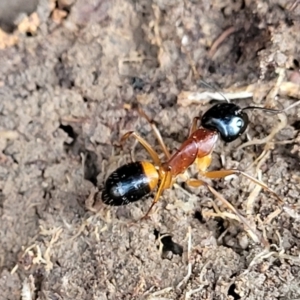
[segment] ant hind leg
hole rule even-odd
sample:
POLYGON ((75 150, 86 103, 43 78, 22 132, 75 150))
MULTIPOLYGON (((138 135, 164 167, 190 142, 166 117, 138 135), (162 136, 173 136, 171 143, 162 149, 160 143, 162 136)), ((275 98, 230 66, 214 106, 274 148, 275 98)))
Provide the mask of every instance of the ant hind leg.
POLYGON ((138 111, 141 116, 145 118, 150 125, 155 135, 155 136, 159 143, 167 159, 171 158, 170 157, 170 153, 164 142, 162 137, 158 129, 153 120, 151 120, 143 110, 139 107, 138 106, 138 111))
POLYGON ((161 165, 161 161, 157 153, 148 142, 135 132, 133 131, 129 131, 122 136, 122 137, 120 142, 122 146, 126 140, 131 136, 133 136, 145 149, 149 154, 156 165, 159 166, 161 165))

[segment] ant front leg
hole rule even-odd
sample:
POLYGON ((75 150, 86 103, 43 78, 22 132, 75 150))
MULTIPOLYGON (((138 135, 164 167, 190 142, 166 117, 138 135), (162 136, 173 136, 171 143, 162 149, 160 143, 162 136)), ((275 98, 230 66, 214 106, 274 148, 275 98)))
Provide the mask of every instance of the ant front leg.
POLYGON ((194 117, 192 123, 191 127, 190 128, 189 135, 190 137, 192 133, 196 131, 198 127, 198 123, 201 118, 197 117, 194 117))
POLYGON ((120 142, 122 146, 126 140, 131 136, 133 136, 145 149, 148 152, 155 164, 155 165, 159 166, 161 165, 161 161, 157 153, 147 141, 140 136, 135 132, 134 131, 130 131, 123 135, 120 142))
POLYGON ((279 204, 284 204, 284 201, 272 190, 264 183, 261 181, 242 171, 235 169, 230 169, 226 170, 210 171, 205 173, 204 176, 211 179, 217 179, 226 177, 230 175, 241 175, 247 178, 269 192, 271 194, 281 203, 279 204))

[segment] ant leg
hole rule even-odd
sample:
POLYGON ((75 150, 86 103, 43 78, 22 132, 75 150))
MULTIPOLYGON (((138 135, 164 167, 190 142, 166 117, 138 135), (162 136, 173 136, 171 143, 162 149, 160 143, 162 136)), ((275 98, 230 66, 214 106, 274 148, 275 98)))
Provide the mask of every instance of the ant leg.
POLYGON ((157 192, 153 201, 150 207, 147 212, 141 219, 142 220, 146 219, 153 207, 158 201, 164 189, 170 187, 170 182, 171 184, 172 177, 170 172, 166 172, 168 173, 165 173, 162 179, 157 192))
POLYGON ((198 123, 201 118, 199 117, 194 117, 192 123, 191 127, 190 128, 189 135, 190 137, 192 133, 197 130, 198 126, 198 123))
POLYGON ((251 232, 258 239, 266 246, 268 246, 268 242, 250 225, 246 218, 241 215, 238 210, 210 185, 203 181, 201 180, 191 179, 186 182, 189 186, 193 187, 206 186, 210 192, 226 206, 233 212, 236 214, 236 215, 240 220, 251 232))
POLYGON ((186 182, 189 186, 194 187, 206 186, 212 194, 213 194, 220 200, 231 210, 241 218, 243 219, 243 218, 235 207, 231 204, 213 188, 210 185, 203 181, 201 180, 191 179, 186 182))
POLYGON ((186 182, 189 186, 194 187, 206 186, 212 194, 213 194, 219 199, 231 210, 235 213, 241 218, 243 218, 239 213, 235 207, 230 204, 227 200, 207 183, 201 180, 194 179, 190 179, 186 182))
POLYGON ((160 133, 153 120, 150 119, 143 110, 139 107, 138 106, 138 111, 140 115, 146 119, 150 125, 164 153, 167 159, 169 159, 171 155, 170 155, 169 151, 166 146, 162 138, 160 133))
POLYGON ((210 171, 205 173, 204 176, 209 178, 211 179, 215 179, 222 178, 226 177, 230 175, 241 175, 247 178, 253 182, 257 184, 266 190, 276 198, 282 204, 284 204, 284 201, 273 191, 264 183, 261 181, 242 171, 235 169, 228 169, 230 170, 226 170, 210 171))
POLYGON ((132 131, 129 131, 122 136, 122 137, 120 142, 122 146, 127 138, 128 139, 131 136, 133 136, 145 149, 148 152, 155 164, 155 165, 159 166, 161 165, 161 161, 157 153, 146 140, 139 136, 136 132, 132 131))

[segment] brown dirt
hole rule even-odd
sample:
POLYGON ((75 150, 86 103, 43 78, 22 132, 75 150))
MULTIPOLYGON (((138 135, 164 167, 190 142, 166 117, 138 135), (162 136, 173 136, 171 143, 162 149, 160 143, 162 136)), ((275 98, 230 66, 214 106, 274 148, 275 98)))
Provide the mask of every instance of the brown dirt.
MULTIPOLYGON (((262 223, 280 206, 270 194, 261 191, 255 199, 251 215, 247 215, 247 198, 255 186, 242 178, 214 181, 213 186, 241 212, 273 246, 269 250, 252 240, 241 223, 228 218, 208 217, 208 213, 213 211, 211 194, 204 188, 191 190, 185 186, 166 191, 148 220, 133 224, 149 207, 152 197, 125 207, 114 208, 106 206, 92 197, 97 184, 100 193, 105 179, 116 167, 130 160, 131 139, 122 152, 117 146, 120 136, 128 130, 136 130, 160 151, 148 125, 131 107, 139 103, 156 122, 168 148, 175 150, 186 137, 192 118, 203 113, 211 104, 182 106, 176 103, 180 91, 195 91, 203 89, 193 68, 208 82, 223 89, 258 83, 256 99, 236 100, 242 106, 255 102, 262 105, 266 99, 258 87, 275 84, 278 76, 275 71, 277 67, 285 68, 287 79, 299 84, 300 5, 285 0, 271 1, 176 1, 79 0, 75 1, 40 2, 37 13, 40 22, 36 31, 32 19, 15 30, 15 46, 8 46, 0 52, 0 226, 1 230, 0 263, 0 299, 296 299, 300 299, 299 256, 300 237, 299 216, 295 211, 282 212, 269 222, 262 223), (212 51, 212 45, 223 32, 233 26, 234 30, 212 51), (191 267, 190 277, 178 287, 188 272, 189 263, 191 267), (162 233, 167 233, 173 238, 163 238, 162 233), (187 244, 191 237, 191 251, 187 244)), ((299 107, 288 111, 287 126, 276 135, 275 141, 292 141, 273 145, 260 167, 263 180, 288 203, 299 204, 300 181, 299 147, 299 107)), ((278 117, 258 111, 252 114, 248 132, 231 144, 217 143, 212 169, 237 167, 257 176, 255 168, 250 166, 264 149, 264 145, 256 145, 241 149, 236 148, 249 139, 265 137, 279 121, 278 117)), ((274 106, 281 107, 293 103, 296 99, 280 96, 274 106)), ((146 159, 147 155, 136 146, 135 159, 146 159)), ((222 211, 227 209, 217 202, 222 211)))

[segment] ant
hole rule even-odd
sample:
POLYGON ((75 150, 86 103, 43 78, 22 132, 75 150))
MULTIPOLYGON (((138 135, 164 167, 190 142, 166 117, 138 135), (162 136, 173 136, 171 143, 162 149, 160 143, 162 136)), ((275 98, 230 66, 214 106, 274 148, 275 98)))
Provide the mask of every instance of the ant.
MULTIPOLYGON (((123 135, 121 139, 121 146, 131 135, 146 149, 154 163, 147 161, 139 161, 126 164, 120 167, 116 170, 107 178, 102 195, 102 199, 105 204, 113 206, 118 206, 125 205, 139 200, 150 193, 157 187, 157 192, 149 209, 142 219, 146 218, 155 204, 157 203, 164 190, 169 189, 173 186, 177 177, 193 164, 196 164, 197 168, 204 178, 213 179, 218 179, 233 175, 242 175, 266 190, 275 197, 283 204, 283 200, 263 182, 238 169, 226 169, 211 171, 207 171, 212 159, 212 153, 219 137, 226 143, 232 142, 245 132, 249 124, 249 120, 246 111, 256 109, 274 113, 283 113, 288 109, 279 110, 253 106, 242 108, 237 105, 232 103, 223 95, 227 102, 217 103, 205 112, 201 119, 199 117, 195 117, 190 128, 188 138, 175 153, 171 155, 162 138, 159 131, 153 121, 139 108, 139 113, 149 122, 165 156, 165 161, 161 161, 158 154, 147 141, 134 131, 130 131, 123 135), (201 127, 197 126, 200 119, 201 121, 201 127)), ((194 179, 189 179, 185 182, 192 187, 206 186, 214 195, 236 213, 243 223, 250 227, 247 223, 247 220, 239 214, 237 210, 204 180, 194 179)))

